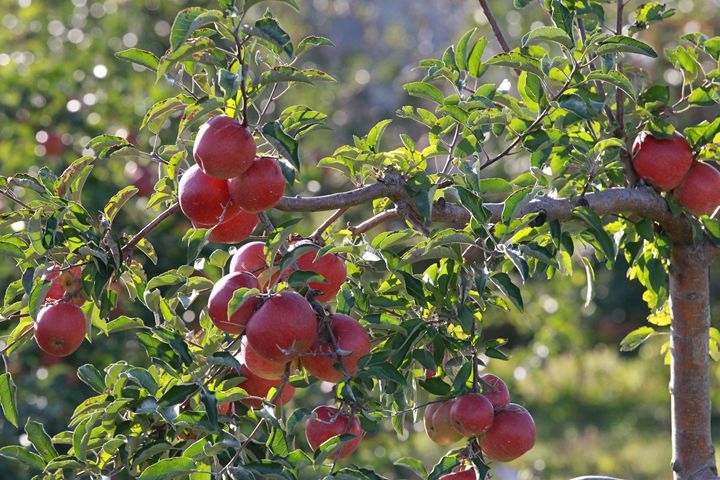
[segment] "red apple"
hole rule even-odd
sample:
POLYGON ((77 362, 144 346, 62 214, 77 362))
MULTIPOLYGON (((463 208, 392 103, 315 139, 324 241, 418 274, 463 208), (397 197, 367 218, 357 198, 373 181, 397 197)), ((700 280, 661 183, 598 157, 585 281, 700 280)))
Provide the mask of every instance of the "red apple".
POLYGON ((533 447, 536 439, 536 428, 533 418, 526 409, 519 405, 511 403, 496 413, 493 425, 481 439, 480 444, 481 448, 489 457, 502 462, 511 461, 521 456, 533 447))
POLYGON ((495 410, 505 407, 509 402, 509 392, 507 386, 502 379, 492 374, 485 374, 480 376, 481 382, 483 386, 483 394, 492 404, 495 410))
POLYGON ((275 159, 267 157, 262 157, 255 160, 247 171, 238 177, 232 178, 229 182, 229 191, 232 199, 245 211, 255 213, 271 208, 279 202, 283 195, 286 182, 279 165, 275 159))
POLYGON ((325 254, 316 260, 317 251, 310 251, 297 258, 297 266, 299 270, 305 270, 314 272, 323 276, 326 281, 318 282, 309 282, 310 287, 322 293, 315 298, 323 303, 332 300, 336 295, 347 278, 347 271, 345 263, 340 257, 334 254, 325 254))
POLYGON ((469 468, 459 467, 463 469, 455 469, 455 471, 451 473, 445 474, 439 477, 439 480, 477 480, 477 476, 475 470, 471 467, 469 468))
POLYGON ((462 435, 454 429, 453 425, 450 419, 450 412, 454 403, 453 399, 428 405, 425 412, 424 418, 426 431, 431 440, 441 445, 449 445, 462 439, 462 435))
POLYGON ((708 215, 714 212, 720 205, 720 173, 717 169, 706 163, 702 162, 694 162, 687 175, 675 192, 675 197, 681 205, 695 215, 708 215))
POLYGON ((218 403, 217 408, 218 414, 223 415, 233 415, 235 412, 235 407, 233 402, 228 402, 226 403, 218 403))
POLYGON ((218 115, 207 122, 200 128, 195 141, 193 153, 196 162, 208 176, 218 179, 228 179, 242 174, 252 165, 256 154, 256 143, 249 129, 236 120, 226 115, 218 115))
POLYGON ((313 344, 317 338, 317 319, 314 310, 304 297, 292 291, 283 291, 282 293, 269 297, 251 318, 246 330, 248 342, 256 352, 269 360, 277 362, 287 362, 291 360, 299 353, 307 352, 313 344))
POLYGON ((217 243, 224 243, 229 244, 238 243, 247 239, 252 233, 257 225, 259 219, 257 215, 249 213, 243 211, 239 211, 231 218, 215 226, 211 225, 193 224, 194 228, 213 228, 207 240, 217 243))
POLYGON ((455 429, 465 437, 473 437, 481 435, 491 428, 494 418, 494 411, 492 403, 484 396, 476 393, 469 393, 456 399, 450 411, 450 418, 455 429))
POLYGON ((337 363, 341 363, 345 371, 351 376, 356 374, 358 366, 358 360, 369 353, 371 348, 370 339, 367 333, 357 320, 344 314, 331 314, 330 319, 330 327, 337 342, 338 349, 350 353, 343 356, 332 356, 327 354, 335 350, 329 339, 318 339, 310 350, 311 353, 317 353, 317 355, 310 355, 302 357, 302 363, 309 373, 320 379, 334 383, 339 382, 345 374, 333 366, 337 363))
POLYGON ((265 243, 260 241, 250 242, 238 248, 231 259, 230 266, 230 271, 235 272, 248 272, 258 276, 265 271, 268 267, 264 250, 265 243))
MULTIPOLYGON (((282 378, 286 369, 286 363, 274 362, 266 359, 260 355, 249 345, 246 337, 243 337, 241 344, 241 356, 240 361, 252 372, 256 375, 262 378, 272 380, 278 380, 282 378)), ((296 362, 292 362, 291 373, 295 370, 296 362)))
POLYGON ((55 132, 51 130, 45 131, 47 138, 41 142, 45 149, 47 155, 52 156, 58 157, 62 155, 65 151, 66 147, 62 140, 60 135, 55 132))
MULTIPOLYGON (((238 386, 246 391, 250 396, 267 398, 268 393, 272 388, 281 386, 282 382, 277 380, 270 380, 259 377, 253 373, 244 365, 240 369, 240 375, 245 378, 238 386)), ((295 393, 295 388, 288 384, 284 387, 279 397, 274 400, 274 405, 281 407, 290 401, 293 397, 295 393)), ((241 401, 248 406, 257 409, 262 407, 263 402, 258 399, 245 399, 241 401)))
POLYGON ((35 325, 35 339, 39 347, 48 354, 60 357, 69 355, 77 350, 83 342, 86 332, 86 320, 83 311, 76 305, 66 302, 59 302, 45 307, 40 310, 35 325))
POLYGON ((51 285, 45 297, 45 302, 55 301, 64 299, 66 292, 73 296, 68 301, 79 306, 83 305, 85 299, 82 293, 82 269, 79 265, 67 270, 61 270, 62 267, 58 266, 47 271, 42 278, 43 280, 52 281, 51 285))
POLYGON ((230 219, 240 210, 230 199, 226 180, 216 179, 205 174, 197 165, 193 165, 182 176, 179 183, 178 193, 181 210, 196 225, 215 225, 222 219, 230 219))
POLYGON ((233 296, 234 292, 241 288, 258 289, 259 285, 256 278, 252 274, 246 273, 230 273, 219 280, 214 286, 210 294, 208 304, 208 313, 212 322, 221 330, 236 335, 242 333, 257 307, 259 302, 258 298, 254 296, 246 299, 237 311, 228 320, 228 306, 233 296))
POLYGON ((363 431, 360 422, 356 416, 351 416, 334 407, 326 406, 319 406, 313 410, 313 417, 308 422, 306 428, 306 437, 309 445, 313 450, 317 450, 323 443, 334 437, 345 434, 350 434, 355 435, 355 438, 348 440, 342 444, 334 455, 340 458, 346 458, 357 450, 362 440, 363 431))
POLYGON ((680 133, 675 132, 673 138, 667 139, 659 139, 646 132, 641 132, 635 140, 632 151, 634 156, 632 160, 633 166, 638 176, 655 186, 664 191, 672 190, 679 185, 687 173, 693 161, 693 151, 689 144, 680 133))

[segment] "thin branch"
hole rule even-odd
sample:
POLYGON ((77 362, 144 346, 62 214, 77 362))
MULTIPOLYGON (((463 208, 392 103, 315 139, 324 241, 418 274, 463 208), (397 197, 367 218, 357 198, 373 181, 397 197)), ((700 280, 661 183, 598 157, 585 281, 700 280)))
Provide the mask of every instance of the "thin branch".
POLYGON ((129 252, 144 238, 165 220, 180 210, 179 203, 175 203, 161 213, 152 221, 142 229, 123 246, 121 252, 126 255, 129 252))
POLYGON ((16 203, 31 212, 34 212, 35 210, 27 205, 27 204, 20 200, 12 194, 4 190, 0 190, 0 195, 1 195, 16 203))
POLYGON ((400 217, 400 213, 396 207, 395 209, 386 210, 355 226, 348 227, 355 237, 363 234, 381 224, 388 221, 396 219, 400 217))
POLYGON ((320 244, 324 243, 322 238, 322 234, 339 219, 343 215, 347 212, 348 208, 339 208, 321 224, 310 236, 311 240, 316 244, 320 244))
MULTIPOLYGON (((620 138, 624 138, 624 92, 618 87, 616 90, 616 112, 618 128, 616 137, 620 138)), ((621 36, 624 20, 624 9, 625 5, 622 0, 618 0, 617 5, 616 34, 621 36)), ((620 72, 622 68, 621 62, 617 62, 617 71, 620 72)))
MULTIPOLYGON (((607 96, 601 81, 597 80, 594 83, 597 91, 604 105, 604 111, 611 126, 616 122, 610 106, 606 104, 607 96)), ((578 27, 583 45, 586 45, 586 33, 583 20, 579 17, 577 20, 578 27)), ((597 70, 594 60, 590 60, 588 65, 591 72, 597 70)))
POLYGON ((489 22, 497 40, 501 47, 504 52, 509 52, 510 50, 509 46, 500 28, 496 18, 492 12, 489 5, 487 0, 478 0, 484 13, 489 22))

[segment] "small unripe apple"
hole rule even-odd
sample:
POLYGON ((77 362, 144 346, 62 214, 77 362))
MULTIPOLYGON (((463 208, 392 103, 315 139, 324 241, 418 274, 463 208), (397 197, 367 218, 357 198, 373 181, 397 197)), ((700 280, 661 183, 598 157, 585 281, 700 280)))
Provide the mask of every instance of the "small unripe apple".
MULTIPOLYGON (((256 397, 261 397, 266 398, 269 392, 273 388, 278 388, 282 385, 282 381, 264 379, 254 374, 243 364, 238 374, 245 378, 238 386, 246 391, 250 395, 256 397)), ((293 397, 295 393, 295 388, 286 383, 279 397, 274 400, 274 405, 280 407, 289 402, 293 397)), ((243 399, 242 402, 249 407, 257 409, 262 407, 263 402, 258 399, 243 399)))
POLYGON ((475 470, 472 468, 468 468, 460 467, 463 468, 459 470, 457 469, 453 472, 440 476, 438 480, 477 480, 477 476, 475 470))
POLYGON ((454 429, 450 416, 450 412, 454 403, 453 399, 429 405, 426 409, 424 417, 426 431, 431 440, 441 445, 449 445, 462 439, 462 435, 454 429))
POLYGON ((312 307, 305 298, 293 291, 284 291, 279 294, 269 297, 257 311, 252 316, 246 328, 246 333, 249 343, 256 352, 269 360, 277 362, 288 362, 301 353, 307 352, 313 344, 317 338, 317 320, 316 315, 312 307))
POLYGON ((229 191, 232 199, 245 211, 255 213, 269 209, 276 205, 283 196, 286 182, 280 167, 275 159, 267 157, 262 157, 255 160, 247 171, 241 175, 229 180, 229 191))
MULTIPOLYGON (((259 377, 270 380, 281 380, 285 372, 287 363, 275 362, 266 359, 259 354, 249 345, 246 337, 243 337, 241 344, 241 352, 240 361, 252 372, 259 377)), ((294 360, 290 372, 292 374, 297 366, 294 360)))
POLYGON ((48 354, 60 357, 69 355, 77 350, 83 342, 86 332, 86 320, 83 311, 76 305, 66 302, 60 302, 46 306, 40 310, 35 325, 35 339, 39 347, 48 354))
POLYGON ((342 364, 345 371, 351 376, 356 374, 358 366, 358 360, 369 353, 371 348, 370 339, 367 333, 357 320, 344 314, 331 314, 330 319, 330 327, 337 342, 338 349, 350 354, 339 356, 327 355, 336 350, 328 339, 317 339, 310 351, 311 355, 302 357, 302 363, 309 373, 320 379, 333 383, 337 383, 343 378, 344 374, 341 370, 336 369, 334 365, 338 363, 342 364))
POLYGON ((348 440, 342 444, 334 455, 340 458, 346 458, 357 450, 362 440, 363 431, 359 419, 355 416, 351 416, 338 410, 337 408, 328 406, 321 406, 313 409, 313 416, 308 422, 306 428, 306 436, 308 443, 313 450, 317 450, 323 443, 332 438, 340 435, 347 434, 355 435, 355 438, 348 440))
POLYGON ((481 379, 484 386, 482 394, 491 402, 495 410, 497 410, 509 404, 509 392, 507 386, 504 381, 495 375, 491 374, 485 374, 480 376, 481 379), (489 384, 486 387, 484 384, 489 384))
POLYGON ((184 214, 196 225, 216 225, 222 219, 230 219, 240 210, 230 199, 228 191, 227 180, 217 179, 207 175, 196 165, 192 165, 182 176, 179 183, 178 192, 180 207, 184 214))
POLYGON ((311 288, 322 292, 315 298, 323 303, 332 300, 336 295, 347 278, 347 269, 345 263, 340 257, 335 254, 325 254, 316 260, 317 251, 310 251, 297 258, 297 266, 299 270, 311 271, 321 275, 326 279, 324 281, 312 282, 308 283, 311 288))
POLYGON ((212 242, 219 243, 233 244, 241 242, 247 239, 252 233, 258 224, 259 218, 256 214, 248 213, 243 211, 239 211, 231 218, 215 226, 211 225, 193 224, 194 228, 214 228, 207 239, 212 242))
POLYGON ((720 173, 717 169, 706 163, 702 162, 694 162, 687 175, 675 192, 675 197, 681 205, 695 215, 708 215, 714 212, 720 205, 720 173))
POLYGON ((236 120, 226 115, 218 115, 207 122, 200 128, 195 141, 193 153, 196 162, 208 176, 219 179, 229 179, 242 174, 251 166, 256 154, 256 143, 249 129, 236 120))
POLYGON ((693 153, 692 149, 684 137, 678 132, 674 133, 673 138, 665 139, 659 139, 646 132, 641 132, 635 140, 632 151, 634 155, 632 161, 633 167, 639 177, 664 191, 672 190, 679 185, 687 173, 693 161, 693 153))
POLYGON ((485 396, 475 393, 469 393, 456 399, 450 411, 450 418, 455 429, 465 437, 473 437, 481 435, 490 429, 493 423, 494 417, 494 411, 492 403, 485 396))
POLYGON ((499 461, 506 462, 511 461, 521 456, 533 447, 536 439, 536 427, 533 419, 529 412, 522 406, 511 403, 496 413, 493 425, 482 437, 480 443, 481 448, 489 457, 499 461))
POLYGON ((47 271, 42 278, 43 280, 52 281, 51 285, 45 297, 45 302, 62 300, 67 293, 73 296, 65 300, 80 306, 84 305, 85 299, 82 292, 82 269, 79 265, 67 270, 63 270, 58 266, 47 271))
POLYGON ((228 306, 233 296, 234 292, 241 288, 258 289, 259 285, 256 278, 252 274, 246 273, 230 273, 219 280, 214 286, 210 294, 208 302, 208 313, 211 320, 219 329, 232 334, 239 334, 243 332, 247 324, 250 320, 259 302, 258 298, 254 296, 247 298, 236 312, 228 320, 228 306))

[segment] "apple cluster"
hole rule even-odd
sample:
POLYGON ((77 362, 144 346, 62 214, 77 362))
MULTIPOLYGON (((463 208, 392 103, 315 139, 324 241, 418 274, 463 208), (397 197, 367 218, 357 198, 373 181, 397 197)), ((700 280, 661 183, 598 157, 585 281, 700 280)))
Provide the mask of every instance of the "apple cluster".
MULTIPOLYGON (((480 447, 486 456, 496 461, 509 462, 528 452, 534 445, 536 437, 536 428, 533 418, 524 407, 510 402, 509 391, 503 380, 491 373, 480 376, 478 383, 482 386, 482 393, 470 392, 455 398, 430 403, 426 408, 424 414, 424 423, 426 432, 430 439, 441 445, 450 445, 464 438, 476 438, 480 447)), ((461 466, 458 470, 440 477, 445 480, 476 479, 475 471, 470 467, 461 466)))
POLYGON ((693 214, 699 216, 713 213, 720 205, 720 171, 706 163, 695 160, 692 148, 680 133, 675 131, 672 138, 657 138, 646 132, 642 132, 636 139, 633 146, 633 167, 638 176, 662 191, 674 191, 674 196, 678 203, 693 214))
POLYGON ((199 129, 194 146, 193 153, 196 164, 183 173, 179 183, 179 202, 181 209, 196 228, 212 229, 208 240, 219 243, 237 243, 247 239, 258 224, 258 213, 275 206, 282 198, 285 187, 285 179, 277 160, 267 157, 256 157, 256 143, 248 128, 229 116, 220 115, 212 118, 199 129))
POLYGON ((63 357, 71 354, 77 350, 82 343, 87 331, 86 319, 81 307, 85 300, 82 291, 82 270, 80 266, 74 266, 68 269, 63 269, 58 266, 52 268, 41 277, 51 283, 44 299, 45 306, 39 311, 37 319, 34 325, 34 336, 37 344, 44 352, 56 357, 63 357))

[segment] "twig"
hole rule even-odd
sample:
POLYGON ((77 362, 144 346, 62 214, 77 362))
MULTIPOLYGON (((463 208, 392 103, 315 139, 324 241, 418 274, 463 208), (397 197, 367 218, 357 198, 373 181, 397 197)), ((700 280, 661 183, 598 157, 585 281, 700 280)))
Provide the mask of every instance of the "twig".
POLYGON ((132 250, 144 237, 156 228, 165 220, 177 212, 180 208, 179 203, 175 203, 169 207, 143 228, 124 245, 121 250, 121 253, 126 254, 132 250))
POLYGON ((348 227, 354 236, 358 236, 385 222, 398 218, 400 214, 397 208, 392 208, 394 209, 386 210, 355 226, 348 227))
POLYGON ((509 52, 510 50, 509 46, 500 28, 496 18, 492 12, 489 5, 487 0, 478 0, 484 13, 489 22, 497 40, 501 47, 504 52, 509 52))
POLYGON ((332 225, 343 215, 347 212, 348 208, 341 208, 337 210, 329 217, 312 233, 310 237, 313 242, 319 245, 325 244, 322 238, 322 234, 332 225))
POLYGON ((4 190, 0 190, 0 195, 1 195, 5 197, 18 204, 32 213, 36 211, 35 210, 25 203, 13 195, 8 192, 4 190))
POLYGON ((275 228, 272 222, 268 216, 265 212, 261 212, 257 214, 264 226, 265 234, 268 236, 274 232, 275 228))
POLYGON ((220 478, 223 473, 231 467, 234 462, 238 459, 241 453, 249 444, 260 431, 266 420, 265 418, 262 418, 247 437, 245 441, 239 446, 234 455, 231 459, 218 473, 218 478, 220 478))
MULTIPOLYGON (((624 138, 624 92, 618 87, 616 90, 616 111, 618 128, 616 136, 621 139, 624 138)), ((616 34, 621 36, 624 19, 624 9, 625 5, 622 0, 618 0, 617 3, 618 7, 616 23, 616 34)), ((620 72, 622 68, 621 62, 617 62, 617 71, 620 72)))
MULTIPOLYGON (((597 80, 594 82, 597 91, 603 103, 604 107, 604 111, 607 117, 610 124, 613 125, 615 122, 614 114, 612 113, 612 109, 606 103, 607 96, 603 85, 601 81, 597 80)), ((577 20, 578 27, 583 45, 587 44, 586 43, 586 33, 583 20, 579 17, 577 20)), ((589 68, 591 71, 596 71, 596 68, 594 60, 589 61, 589 68)))
POLYGON ((450 149, 447 158, 446 162, 441 171, 442 174, 447 174, 452 166, 452 161, 454 158, 454 152, 460 137, 459 132, 460 134, 460 125, 456 126, 453 138, 451 142, 450 149))
POLYGON ((0 351, 0 355, 5 355, 7 351, 34 331, 34 324, 30 324, 15 340, 11 342, 0 351))

